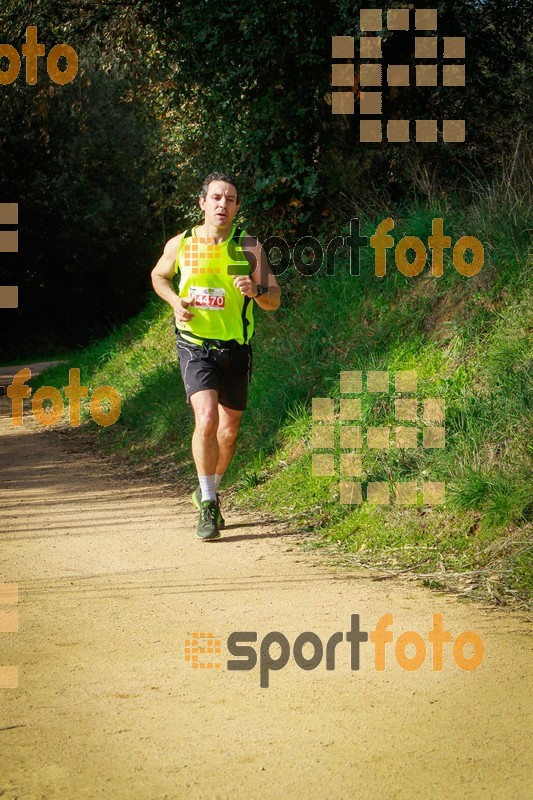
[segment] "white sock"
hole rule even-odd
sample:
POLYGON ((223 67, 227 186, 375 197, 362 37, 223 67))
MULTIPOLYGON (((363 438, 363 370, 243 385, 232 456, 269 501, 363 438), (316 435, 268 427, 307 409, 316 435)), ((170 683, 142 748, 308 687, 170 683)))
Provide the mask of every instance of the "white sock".
POLYGON ((215 475, 203 476, 198 475, 202 496, 202 501, 216 501, 216 490, 215 483, 216 477, 215 475))
POLYGON ((223 473, 222 475, 217 473, 216 475, 215 473, 215 485, 216 491, 218 491, 221 481, 223 477, 223 473))

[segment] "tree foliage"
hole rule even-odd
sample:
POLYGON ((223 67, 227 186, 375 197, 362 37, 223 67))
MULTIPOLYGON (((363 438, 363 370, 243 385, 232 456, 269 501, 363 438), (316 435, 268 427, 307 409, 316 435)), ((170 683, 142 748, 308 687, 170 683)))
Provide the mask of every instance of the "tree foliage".
MULTIPOLYGON (((359 6, 398 7, 392 2, 353 3, 346 0, 237 0, 225 5, 213 0, 64 0, 7 0, 0 12, 1 38, 20 49, 27 25, 35 24, 47 50, 59 41, 71 44, 79 52, 80 68, 76 81, 64 86, 52 85, 42 64, 37 86, 26 86, 22 74, 14 84, 0 87, 0 202, 19 202, 21 251, 18 256, 2 256, 2 283, 21 286, 21 309, 0 314, 2 345, 15 353, 29 346, 82 343, 105 326, 122 320, 144 305, 150 269, 166 239, 197 218, 196 193, 205 174, 215 169, 232 170, 238 177, 245 201, 246 225, 261 237, 322 232, 362 210, 379 211, 385 202, 398 203, 414 189, 430 196, 464 188, 465 178, 481 180, 498 169, 511 139, 528 126, 531 50, 527 7, 521 0, 453 0, 434 3, 439 12, 439 35, 466 35, 466 87, 383 89, 385 111, 399 118, 466 118, 468 135, 465 145, 426 144, 359 144, 356 118, 331 114, 331 35, 359 35, 359 6)), ((384 63, 413 63, 413 35, 384 34, 384 63)), ((357 71, 353 92, 360 92, 357 71)))

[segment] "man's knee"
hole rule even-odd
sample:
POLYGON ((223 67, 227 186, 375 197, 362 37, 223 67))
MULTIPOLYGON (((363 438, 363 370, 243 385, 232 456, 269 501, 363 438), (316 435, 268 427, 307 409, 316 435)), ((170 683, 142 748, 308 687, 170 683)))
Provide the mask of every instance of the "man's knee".
POLYGON ((239 422, 228 425, 220 426, 218 430, 217 437, 220 443, 227 446, 232 446, 236 441, 239 429, 239 422))
POLYGON ((219 421, 218 414, 216 406, 212 407, 208 405, 203 406, 203 405, 194 409, 195 413, 195 431, 203 437, 213 437, 216 435, 219 421))
POLYGON ((227 409, 224 409, 223 413, 221 413, 217 436, 220 443, 230 446, 234 444, 237 438, 242 417, 242 412, 237 412, 229 413, 227 409))
POLYGON ((218 422, 214 413, 207 411, 208 412, 203 412, 196 417, 195 428, 196 432, 203 437, 215 437, 217 430, 218 422))

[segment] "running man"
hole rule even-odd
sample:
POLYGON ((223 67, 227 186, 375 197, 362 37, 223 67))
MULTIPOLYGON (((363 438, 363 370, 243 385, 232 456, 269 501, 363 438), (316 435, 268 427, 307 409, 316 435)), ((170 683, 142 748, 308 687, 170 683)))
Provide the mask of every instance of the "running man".
POLYGON ((152 272, 152 281, 155 292, 172 307, 175 315, 177 348, 187 399, 194 412, 195 427, 192 439, 192 452, 200 483, 193 495, 193 501, 200 513, 196 537, 203 540, 218 539, 225 524, 220 510, 219 485, 233 455, 242 415, 247 403, 248 387, 252 371, 252 352, 250 341, 254 332, 254 304, 266 311, 273 311, 280 306, 280 290, 259 240, 233 225, 233 221, 240 207, 237 185, 233 176, 216 172, 206 177, 199 195, 199 205, 204 215, 203 224, 185 231, 167 242, 162 255, 152 272), (176 273, 180 276, 178 293, 174 290, 172 280, 176 273))

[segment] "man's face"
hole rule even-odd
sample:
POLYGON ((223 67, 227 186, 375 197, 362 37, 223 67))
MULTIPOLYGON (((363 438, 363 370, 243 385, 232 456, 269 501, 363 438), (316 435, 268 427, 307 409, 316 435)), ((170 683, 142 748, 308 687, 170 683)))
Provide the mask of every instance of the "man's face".
POLYGON ((212 181, 209 185, 206 197, 199 197, 200 208, 204 211, 205 217, 205 222, 214 228, 222 230, 229 227, 238 211, 240 206, 237 200, 237 190, 232 184, 222 181, 212 181))

